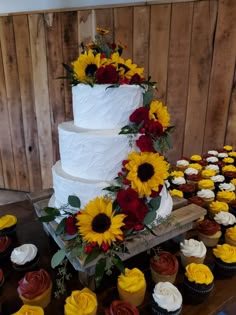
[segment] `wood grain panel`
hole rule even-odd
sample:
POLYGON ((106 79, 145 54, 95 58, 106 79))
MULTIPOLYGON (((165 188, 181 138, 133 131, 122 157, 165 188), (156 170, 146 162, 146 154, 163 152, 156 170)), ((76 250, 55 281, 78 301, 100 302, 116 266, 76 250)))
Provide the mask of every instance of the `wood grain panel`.
POLYGON ((155 5, 151 6, 150 29, 149 59, 149 75, 151 75, 153 81, 157 82, 157 93, 158 99, 165 103, 166 103, 167 83, 168 56, 169 52, 170 28, 171 5, 169 4, 167 5, 155 5))
POLYGON ((122 57, 125 59, 132 58, 133 60, 133 8, 129 7, 125 8, 115 8, 114 11, 114 35, 115 41, 116 43, 120 43, 127 47, 123 50, 122 57))
POLYGON ((113 42, 114 38, 113 29, 114 31, 113 14, 113 9, 111 8, 107 8, 105 9, 99 9, 95 10, 95 27, 98 27, 109 30, 110 32, 110 33, 106 35, 106 37, 107 41, 112 42, 113 42))
POLYGON ((236 68, 235 68, 233 85, 232 86, 232 91, 231 95, 229 112, 228 119, 227 127, 227 131, 226 135, 225 144, 229 144, 233 146, 234 150, 236 150, 236 68))
POLYGON ((41 168, 42 184, 42 188, 47 188, 52 185, 52 181, 51 168, 53 165, 52 134, 51 129, 51 125, 49 101, 48 83, 47 64, 46 60, 47 60, 45 40, 44 19, 43 14, 33 14, 29 16, 30 38, 32 62, 33 83, 35 99, 35 107, 37 122, 38 133, 39 151, 41 168))
POLYGON ((79 55, 82 51, 81 44, 82 43, 85 45, 94 40, 95 38, 95 31, 96 27, 95 24, 95 17, 94 10, 85 10, 83 11, 78 11, 78 41, 80 46, 79 47, 79 55))
POLYGON ((212 68, 210 80, 210 84, 205 133, 204 138, 204 151, 213 148, 221 147, 224 145, 226 132, 230 98, 234 74, 234 67, 231 66, 235 64, 236 46, 236 25, 235 21, 236 13, 236 2, 233 0, 219 0, 218 17, 215 39, 214 51, 212 68))
MULTIPOLYGON (((61 22, 62 30, 61 28, 63 58, 63 62, 70 65, 70 63, 78 58, 79 47, 78 36, 78 22, 77 11, 73 12, 67 12, 61 14, 61 22)), ((68 81, 66 79, 64 83, 65 91, 65 114, 66 120, 73 120, 72 100, 71 87, 68 81)), ((66 73, 64 70, 64 76, 66 73)))
POLYGON ((49 98, 51 114, 52 135, 53 147, 53 160, 54 164, 60 158, 59 153, 58 124, 65 121, 65 102, 64 79, 57 79, 64 76, 64 71, 62 65, 63 61, 62 46, 62 37, 57 35, 61 33, 61 21, 59 13, 54 13, 50 24, 45 24, 47 55, 48 86, 49 90, 49 98))
POLYGON ((167 104, 170 111, 172 123, 176 127, 172 137, 174 145, 168 154, 169 161, 173 163, 182 156, 183 150, 183 145, 186 116, 187 97, 188 87, 189 65, 191 34, 193 7, 193 3, 183 3, 179 4, 173 4, 172 7, 170 42, 168 66, 167 104))
POLYGON ((204 2, 200 2, 194 3, 194 8, 191 45, 190 62, 189 84, 188 93, 188 101, 187 105, 186 118, 184 142, 183 155, 186 156, 190 156, 193 154, 201 154, 204 138, 204 124, 206 117, 209 82, 213 49, 212 47, 216 16, 216 10, 213 10, 213 2, 216 8, 216 1, 211 1, 212 4, 210 8, 208 0, 204 2), (202 124, 203 128, 199 128, 202 124), (215 15, 211 17, 212 13, 215 15))
POLYGON ((146 77, 148 74, 148 68, 149 56, 148 52, 149 46, 149 27, 150 11, 150 7, 148 6, 136 6, 138 7, 134 7, 134 21, 133 42, 133 62, 137 64, 140 67, 144 67, 144 72, 146 77))
MULTIPOLYGON (((23 129, 22 127, 23 123, 21 102, 19 84, 18 68, 17 61, 15 41, 13 25, 12 21, 12 17, 4 17, 1 19, 0 30, 0 37, 1 41, 2 55, 5 79, 6 87, 8 114, 9 124, 12 141, 13 155, 15 166, 15 173, 17 188, 25 191, 29 191, 29 185, 27 165, 25 150, 25 142, 23 129)), ((11 169, 7 169, 7 172, 11 171, 11 169)))
POLYGON ((28 20, 27 16, 21 15, 23 16, 13 16, 13 21, 15 38, 18 69, 19 76, 20 98, 21 96, 22 110, 23 122, 22 127, 24 131, 25 145, 25 149, 27 160, 27 169, 29 181, 29 190, 32 191, 38 190, 42 185, 40 167, 39 153, 38 142, 38 133, 36 121, 36 116, 34 103, 33 82, 32 72, 31 55, 30 42, 29 35, 28 20), (35 176, 36 173, 39 176, 35 176))
POLYGON ((17 189, 17 185, 16 181, 15 172, 14 158, 12 146, 12 142, 10 130, 10 125, 8 117, 8 110, 7 101, 6 88, 4 72, 2 60, 2 51, 0 48, 0 61, 1 59, 0 66, 0 131, 1 165, 2 172, 1 173, 1 188, 12 189, 17 189))

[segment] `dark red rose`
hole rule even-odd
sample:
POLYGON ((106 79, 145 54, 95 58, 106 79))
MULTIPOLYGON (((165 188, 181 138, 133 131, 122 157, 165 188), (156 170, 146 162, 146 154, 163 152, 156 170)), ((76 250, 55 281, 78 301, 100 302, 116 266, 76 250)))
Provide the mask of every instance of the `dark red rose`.
POLYGON ((77 231, 76 223, 76 219, 75 216, 70 216, 66 219, 66 223, 65 225, 67 234, 72 235, 74 235, 77 231))
POLYGON ((140 77, 140 75, 139 74, 135 74, 135 75, 131 77, 130 82, 130 84, 136 84, 144 81, 144 79, 140 77))
POLYGON ((101 67, 96 71, 96 77, 97 83, 102 84, 113 84, 117 83, 118 79, 118 74, 115 68, 111 65, 105 65, 107 66, 101 67))
POLYGON ((147 122, 149 119, 149 112, 147 108, 143 107, 140 107, 138 108, 131 114, 129 118, 131 122, 133 122, 137 124, 140 124, 142 121, 147 122))
POLYGON ((139 137, 140 138, 136 140, 136 144, 138 148, 139 148, 141 152, 155 152, 155 148, 154 150, 153 145, 152 139, 149 136, 143 135, 139 137))
POLYGON ((118 300, 114 300, 111 304, 110 307, 105 309, 105 315, 138 315, 140 314, 138 309, 132 304, 130 302, 118 300))
POLYGON ((154 136, 155 137, 159 137, 163 135, 163 127, 161 123, 157 121, 151 121, 148 125, 148 133, 154 136))
POLYGON ((85 250, 86 254, 88 254, 92 251, 93 247, 91 244, 87 244, 89 245, 86 245, 85 250))
POLYGON ((109 249, 109 245, 110 244, 106 243, 103 242, 101 246, 101 249, 105 252, 107 252, 109 249))
POLYGON ((124 218, 125 227, 123 228, 128 229, 133 228, 138 225, 142 224, 143 221, 148 211, 147 205, 145 203, 143 199, 138 198, 138 193, 133 190, 133 189, 129 188, 126 190, 120 190, 117 195, 117 201, 126 216, 125 220, 124 218))
POLYGON ((159 196, 160 192, 161 193, 163 186, 164 185, 159 185, 158 190, 159 191, 154 191, 152 190, 150 197, 153 198, 157 198, 155 197, 159 196))
POLYGON ((126 84, 129 85, 130 84, 130 80, 126 78, 120 78, 119 80, 119 84, 122 85, 126 84))

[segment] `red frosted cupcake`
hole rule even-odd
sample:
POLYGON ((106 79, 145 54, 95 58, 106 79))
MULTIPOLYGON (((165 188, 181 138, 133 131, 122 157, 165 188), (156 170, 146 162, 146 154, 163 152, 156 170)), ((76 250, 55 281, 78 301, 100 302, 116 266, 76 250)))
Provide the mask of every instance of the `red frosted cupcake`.
POLYGON ((222 234, 220 225, 217 222, 206 219, 205 220, 199 221, 197 224, 198 235, 198 239, 204 243, 207 247, 212 247, 216 246, 222 234))
POLYGON ((134 315, 138 315, 140 314, 138 309, 132 304, 126 301, 125 301, 116 300, 111 303, 110 307, 105 309, 105 315, 116 315, 121 314, 134 315))
POLYGON ((159 254, 151 258, 150 263, 150 267, 151 271, 152 279, 155 283, 162 282, 169 282, 174 283, 175 281, 179 266, 176 256, 166 251, 161 251, 159 254))
POLYGON ((51 278, 47 271, 43 269, 41 269, 37 271, 33 271, 26 273, 24 277, 19 281, 17 291, 19 295, 20 298, 24 304, 30 305, 41 306, 42 308, 46 308, 48 304, 49 304, 51 299, 52 283, 51 278))
POLYGON ((203 208, 207 207, 206 206, 206 202, 201 197, 197 196, 194 196, 190 198, 189 197, 188 202, 191 203, 195 204, 203 208))
POLYGON ((0 264, 2 264, 8 261, 11 253, 12 247, 12 243, 11 238, 10 238, 7 236, 0 236, 0 264))
POLYGON ((194 194, 196 189, 195 190, 195 185, 193 184, 182 184, 181 186, 180 184, 178 189, 182 191, 185 199, 187 199, 193 197, 194 194))

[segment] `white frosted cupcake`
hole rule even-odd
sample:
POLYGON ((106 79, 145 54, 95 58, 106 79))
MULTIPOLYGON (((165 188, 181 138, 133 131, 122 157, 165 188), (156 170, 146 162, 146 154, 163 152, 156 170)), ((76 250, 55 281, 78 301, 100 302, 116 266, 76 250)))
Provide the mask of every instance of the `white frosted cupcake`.
POLYGON ((152 304, 152 314, 159 315, 166 314, 177 315, 181 313, 182 303, 183 302, 181 293, 179 291, 172 283, 168 282, 160 282, 155 285, 154 290, 152 296, 153 297, 152 304))
POLYGON ((234 226, 236 223, 236 217, 232 214, 229 212, 220 211, 214 216, 214 220, 219 224, 220 224, 223 236, 226 230, 227 229, 234 226))
POLYGON ((213 201, 214 201, 215 197, 215 193, 212 190, 208 189, 202 189, 197 192, 197 196, 201 198, 208 204, 213 201))
POLYGON ((214 164, 210 164, 206 166, 205 169, 210 170, 214 170, 217 175, 219 172, 219 166, 214 164))
POLYGON ((24 244, 20 246, 15 248, 14 249, 11 254, 10 258, 14 269, 18 271, 27 271, 32 269, 37 265, 39 258, 38 250, 36 246, 33 244, 24 244))
POLYGON ((189 163, 190 162, 184 159, 181 159, 176 162, 176 166, 178 170, 184 170, 188 167, 189 163))
POLYGON ((214 156, 218 156, 218 151, 214 150, 209 150, 207 153, 214 156))
POLYGON ((235 185, 231 183, 221 183, 220 185, 219 183, 219 188, 222 192, 223 190, 226 191, 235 191, 235 185))
POLYGON ((180 252, 181 262, 184 268, 185 267, 191 263, 204 263, 204 262, 206 255, 207 250, 206 247, 202 241, 199 241, 194 239, 190 239, 188 240, 184 240, 184 241, 180 243, 180 252))
POLYGON ((207 162, 211 164, 212 162, 213 164, 219 161, 217 157, 215 156, 209 156, 211 157, 207 157, 206 160, 207 162))

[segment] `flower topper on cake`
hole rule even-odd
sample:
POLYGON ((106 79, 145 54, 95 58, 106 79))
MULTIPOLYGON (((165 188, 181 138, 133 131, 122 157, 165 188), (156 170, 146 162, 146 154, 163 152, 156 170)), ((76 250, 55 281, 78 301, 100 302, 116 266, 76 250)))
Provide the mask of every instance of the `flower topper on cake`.
POLYGON ((63 63, 64 68, 67 70, 67 80, 68 78, 73 86, 81 83, 93 86, 95 84, 109 84, 113 85, 130 84, 136 84, 144 82, 144 69, 140 68, 129 59, 123 59, 121 56, 124 46, 120 44, 106 42, 105 37, 109 32, 108 30, 104 30, 100 28, 96 28, 97 33, 94 41, 85 46, 82 44, 83 51, 77 59, 71 63, 71 67, 63 63))

